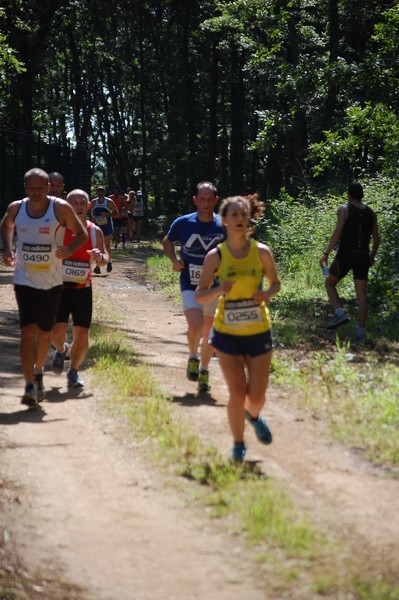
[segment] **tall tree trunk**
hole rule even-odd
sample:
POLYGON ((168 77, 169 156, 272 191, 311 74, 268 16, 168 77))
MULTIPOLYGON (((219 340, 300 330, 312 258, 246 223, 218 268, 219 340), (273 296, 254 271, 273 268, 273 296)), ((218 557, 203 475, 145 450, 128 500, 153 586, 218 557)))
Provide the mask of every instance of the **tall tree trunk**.
MULTIPOLYGON (((338 4, 337 0, 329 0, 328 4, 329 10, 329 66, 331 67, 336 63, 339 53, 339 21, 338 4)), ((338 86, 336 82, 336 78, 329 71, 328 78, 328 88, 323 115, 321 130, 324 131, 329 130, 334 116, 337 102, 338 86)))
MULTIPOLYGON (((305 112, 301 106, 297 106, 295 110, 292 131, 289 139, 290 153, 290 161, 287 185, 291 188, 290 192, 296 195, 304 181, 305 165, 305 159, 308 143, 306 116, 305 112)), ((296 14, 292 14, 288 21, 288 30, 289 34, 288 47, 288 53, 289 59, 293 67, 297 68, 299 63, 300 55, 297 26, 299 18, 296 14)), ((295 106, 295 100, 293 99, 292 105, 295 106)))
POLYGON ((231 138, 230 161, 231 193, 238 193, 242 192, 243 180, 244 152, 244 117, 245 97, 243 81, 243 67, 244 61, 242 56, 238 49, 233 45, 231 49, 231 69, 232 73, 231 84, 231 138))
POLYGON ((218 42, 212 35, 211 61, 210 68, 210 83, 209 106, 209 123, 208 146, 207 179, 214 181, 216 169, 216 164, 218 133, 218 101, 219 59, 219 54, 217 46, 218 42))
POLYGON ((184 4, 183 41, 183 45, 182 49, 183 53, 184 77, 185 91, 185 117, 187 128, 188 156, 189 156, 189 176, 190 188, 193 189, 196 183, 196 114, 196 108, 193 89, 194 76, 191 61, 189 41, 191 30, 191 2, 186 1, 184 4))
POLYGON ((146 75, 144 49, 143 9, 142 4, 140 2, 139 15, 139 30, 138 34, 139 40, 140 79, 140 104, 141 138, 141 159, 140 163, 141 173, 140 182, 141 188, 145 193, 147 185, 147 135, 146 112, 146 75))

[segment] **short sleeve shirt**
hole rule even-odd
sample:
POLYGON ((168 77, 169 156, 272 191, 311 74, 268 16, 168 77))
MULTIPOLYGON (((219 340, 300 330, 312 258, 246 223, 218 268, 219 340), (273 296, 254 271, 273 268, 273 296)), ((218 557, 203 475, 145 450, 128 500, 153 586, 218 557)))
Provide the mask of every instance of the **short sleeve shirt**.
POLYGON ((197 286, 201 272, 202 266, 207 252, 219 243, 224 240, 225 235, 220 216, 215 214, 212 221, 204 222, 199 220, 197 211, 177 218, 172 224, 167 235, 167 239, 173 243, 180 243, 181 247, 180 253, 180 257, 184 264, 184 268, 180 274, 180 286, 182 291, 189 290, 195 290, 197 286))

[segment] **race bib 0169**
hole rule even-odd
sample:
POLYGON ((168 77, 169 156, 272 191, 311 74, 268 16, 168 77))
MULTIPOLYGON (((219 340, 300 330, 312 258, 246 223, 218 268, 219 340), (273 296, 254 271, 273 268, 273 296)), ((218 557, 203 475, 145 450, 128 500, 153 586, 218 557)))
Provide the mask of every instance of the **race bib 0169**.
POLYGON ((69 260, 68 259, 63 261, 62 272, 64 282, 65 281, 76 282, 74 283, 82 284, 86 282, 89 276, 90 270, 90 263, 85 261, 69 260))

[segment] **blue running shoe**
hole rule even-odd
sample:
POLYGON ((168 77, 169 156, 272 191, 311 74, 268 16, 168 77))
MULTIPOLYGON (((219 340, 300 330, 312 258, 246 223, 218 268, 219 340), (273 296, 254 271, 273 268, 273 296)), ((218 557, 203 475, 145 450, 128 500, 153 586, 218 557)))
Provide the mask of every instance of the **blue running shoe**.
POLYGON ((246 452, 246 447, 244 443, 245 442, 237 442, 239 443, 235 443, 229 455, 230 460, 234 461, 235 462, 241 463, 245 460, 244 459, 246 452))
POLYGON ((272 443, 272 434, 265 420, 260 416, 255 420, 246 410, 246 418, 248 422, 252 425, 255 431, 257 437, 260 442, 267 445, 272 443))
POLYGON ((68 388, 80 388, 84 387, 84 383, 83 382, 80 378, 76 369, 69 369, 66 376, 67 378, 67 382, 68 388))
POLYGON ((34 386, 36 390, 36 399, 38 403, 39 403, 43 401, 45 397, 45 390, 43 382, 43 373, 41 372, 36 372, 38 373, 34 373, 34 386))
POLYGON ((33 382, 28 382, 25 387, 25 391, 23 397, 22 395, 21 403, 26 405, 30 407, 35 406, 37 403, 36 392, 35 387, 33 382))

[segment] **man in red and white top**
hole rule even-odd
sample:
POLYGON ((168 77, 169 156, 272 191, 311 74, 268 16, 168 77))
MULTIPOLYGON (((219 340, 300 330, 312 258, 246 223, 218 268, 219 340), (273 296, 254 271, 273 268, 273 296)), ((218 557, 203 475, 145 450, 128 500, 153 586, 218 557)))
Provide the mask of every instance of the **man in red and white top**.
MULTIPOLYGON (((87 230, 88 238, 85 244, 63 261, 62 269, 63 273, 63 286, 61 298, 56 318, 56 323, 53 327, 51 337, 55 350, 52 366, 54 373, 59 374, 63 371, 66 355, 69 350, 70 357, 70 367, 67 373, 67 379, 68 387, 78 388, 83 387, 83 383, 79 377, 78 370, 87 353, 89 345, 89 332, 92 316, 92 264, 99 266, 105 265, 109 259, 105 246, 103 233, 100 227, 88 220, 87 215, 89 208, 89 198, 86 192, 80 189, 74 189, 67 196, 67 200, 74 210, 82 224, 87 230), (72 315, 73 327, 73 339, 70 349, 66 343, 66 336, 69 318, 72 315)), ((64 244, 68 244, 75 234, 66 227, 64 235, 64 244)))

